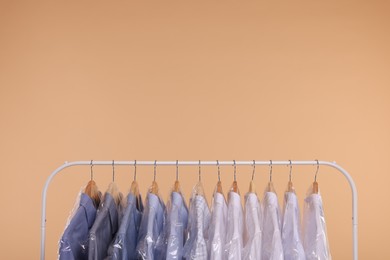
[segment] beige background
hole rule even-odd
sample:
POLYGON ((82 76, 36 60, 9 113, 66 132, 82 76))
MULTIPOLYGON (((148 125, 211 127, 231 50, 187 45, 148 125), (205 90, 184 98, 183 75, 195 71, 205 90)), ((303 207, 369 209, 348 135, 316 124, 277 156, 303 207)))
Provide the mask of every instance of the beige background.
MULTIPOLYGON (((315 159, 336 161, 350 172, 356 182, 359 193, 359 250, 361 259, 390 259, 388 245, 390 211, 388 197, 390 150, 390 75, 390 21, 388 1, 215 1, 141 1, 55 1, 44 3, 2 0, 0 4, 0 121, 1 194, 2 202, 0 248, 0 259, 37 259, 39 255, 41 192, 49 173, 65 161, 82 160, 177 160, 253 160, 302 160, 315 159)), ((331 249, 334 259, 351 259, 351 194, 346 180, 333 169, 321 167, 319 181, 324 200, 331 249)), ((55 259, 57 243, 78 191, 89 181, 89 167, 76 167, 65 171, 55 179, 49 189, 47 235, 47 259, 55 259)), ((293 176, 300 202, 313 179, 315 166, 293 167, 293 176)), ((159 167, 157 175, 163 198, 167 197, 175 176, 175 167, 159 167)), ((179 172, 186 199, 197 179, 197 167, 182 167, 179 172)), ((116 181, 125 194, 132 179, 133 167, 116 167, 116 181)), ((274 183, 280 198, 288 179, 288 166, 274 167, 274 183)), ((203 167, 202 172, 209 201, 217 179, 215 167, 203 167)), ((111 177, 111 167, 95 167, 95 178, 101 190, 105 190, 111 177)), ((241 193, 246 193, 252 167, 238 167, 238 177, 241 193)), ((139 167, 139 180, 144 194, 152 179, 152 167, 139 167)), ((257 167, 256 182, 260 195, 265 187, 269 168, 257 167)), ((222 167, 224 190, 230 188, 233 167, 222 167)))

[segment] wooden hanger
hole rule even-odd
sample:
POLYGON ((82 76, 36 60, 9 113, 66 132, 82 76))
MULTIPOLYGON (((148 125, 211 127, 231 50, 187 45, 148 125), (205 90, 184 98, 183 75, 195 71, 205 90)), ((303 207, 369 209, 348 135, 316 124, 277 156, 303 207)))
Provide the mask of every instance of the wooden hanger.
POLYGON ((135 198, 137 203, 137 207, 138 209, 141 204, 141 197, 139 192, 139 188, 137 180, 137 160, 135 160, 134 163, 134 179, 132 183, 131 184, 130 188, 130 192, 135 198))
POLYGON ((289 192, 294 192, 294 189, 292 181, 292 163, 290 159, 289 162, 290 160, 290 165, 289 180, 287 190, 289 192))
POLYGON ((255 160, 253 160, 253 167, 252 178, 250 182, 249 189, 249 193, 256 193, 256 187, 254 182, 255 166, 255 160))
POLYGON ((198 182, 195 187, 196 196, 197 195, 199 195, 205 197, 205 194, 202 182, 201 181, 201 162, 199 159, 199 169, 198 178, 198 182))
POLYGON ((93 202, 95 207, 97 208, 100 204, 100 193, 96 184, 93 180, 90 180, 87 185, 85 189, 85 193, 91 198, 93 202))
POLYGON ((110 194, 113 198, 117 206, 120 202, 121 201, 122 195, 121 195, 117 186, 115 182, 115 176, 114 159, 112 162, 112 182, 110 183, 106 192, 110 194))
POLYGON ((94 180, 93 179, 93 162, 91 159, 91 179, 88 183, 85 189, 85 193, 91 198, 96 208, 100 205, 100 200, 101 198, 100 193, 96 184, 94 180))
POLYGON ((318 194, 318 192, 319 188, 318 190, 317 176, 319 169, 319 161, 317 160, 316 159, 317 163, 317 169, 316 171, 314 180, 312 188, 312 193, 317 194, 318 194))
POLYGON ((318 189, 318 184, 315 180, 315 182, 313 182, 312 193, 314 194, 318 194, 319 188, 318 189))
POLYGON ((180 192, 180 183, 178 179, 178 160, 176 160, 176 182, 175 180, 173 191, 176 192, 180 192))
POLYGON ((121 200, 121 196, 122 197, 117 186, 115 182, 111 182, 108 187, 107 191, 106 192, 110 194, 113 198, 116 204, 116 205, 120 205, 119 204, 121 200))
POLYGON ((237 193, 238 191, 238 187, 236 179, 236 164, 235 160, 233 160, 234 164, 234 180, 232 186, 232 191, 237 193))
POLYGON ((149 190, 149 192, 153 194, 158 195, 159 190, 157 182, 155 181, 156 179, 156 172, 157 162, 155 159, 154 168, 154 178, 151 186, 149 190))
POLYGON ((220 178, 220 167, 219 162, 217 159, 218 173, 218 180, 217 184, 216 191, 217 192, 221 194, 223 194, 222 185, 220 178))
POLYGON ((272 181, 272 160, 270 160, 270 171, 269 176, 270 174, 269 182, 266 189, 267 192, 275 192, 275 191, 272 181))

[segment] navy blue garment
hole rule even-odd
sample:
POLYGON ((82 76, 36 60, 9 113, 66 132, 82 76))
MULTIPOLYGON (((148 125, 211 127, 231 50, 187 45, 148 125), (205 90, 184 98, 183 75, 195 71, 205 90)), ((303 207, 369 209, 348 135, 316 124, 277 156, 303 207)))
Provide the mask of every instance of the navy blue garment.
POLYGON ((96 209, 91 198, 86 194, 82 193, 80 197, 80 202, 79 207, 76 212, 69 224, 66 228, 62 237, 60 241, 59 250, 59 260, 84 260, 88 259, 88 235, 89 231, 93 224, 95 220, 96 214, 96 209))
POLYGON ((138 234, 143 210, 143 206, 141 196, 137 197, 130 193, 127 197, 127 205, 118 231, 113 242, 110 246, 108 250, 108 255, 106 259, 114 260, 118 260, 137 259, 137 254, 136 250, 138 234), (137 209, 137 204, 139 205, 137 209))
POLYGON ((107 251, 109 246, 115 235, 118 229, 119 215, 115 201, 111 194, 106 192, 104 198, 104 200, 99 209, 97 213, 96 219, 89 233, 89 239, 88 260, 100 260, 104 259, 107 255, 107 251))

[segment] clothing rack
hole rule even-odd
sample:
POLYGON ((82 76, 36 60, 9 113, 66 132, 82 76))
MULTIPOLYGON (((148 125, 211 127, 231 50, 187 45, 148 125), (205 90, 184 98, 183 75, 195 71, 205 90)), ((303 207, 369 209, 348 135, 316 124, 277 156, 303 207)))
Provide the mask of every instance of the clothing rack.
POLYGON ((41 227, 41 260, 45 259, 46 212, 47 190, 53 178, 64 169, 69 167, 85 165, 91 166, 96 165, 107 165, 118 166, 122 165, 145 166, 218 166, 235 166, 241 165, 256 166, 261 165, 266 166, 285 165, 289 166, 296 165, 311 165, 318 166, 323 165, 332 167, 338 170, 347 180, 351 188, 352 198, 352 225, 353 247, 353 259, 358 260, 358 210, 357 212, 358 202, 357 190, 353 180, 349 173, 335 162, 321 161, 316 160, 312 161, 259 161, 254 160, 250 161, 82 161, 66 162, 53 171, 47 179, 43 189, 42 198, 41 227))

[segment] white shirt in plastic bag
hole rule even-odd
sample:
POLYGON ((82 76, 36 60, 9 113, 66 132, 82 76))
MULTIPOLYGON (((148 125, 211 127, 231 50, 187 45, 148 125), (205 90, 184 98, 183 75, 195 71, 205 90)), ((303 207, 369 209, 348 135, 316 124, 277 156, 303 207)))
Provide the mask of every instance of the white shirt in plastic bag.
POLYGON ((243 243, 243 231, 244 227, 243 218, 243 212, 241 204, 241 199, 239 194, 230 190, 228 197, 228 210, 227 219, 226 249, 227 259, 241 260, 241 258, 243 243))
POLYGON ((215 192, 213 197, 212 208, 212 212, 210 228, 209 241, 209 260, 222 260, 226 259, 225 256, 224 246, 225 246, 226 227, 227 211, 227 205, 225 200, 224 195, 218 192, 215 192))
POLYGON ((304 247, 306 255, 306 260, 330 260, 331 258, 327 236, 326 225, 323 208, 321 196, 318 194, 310 194, 306 197, 305 202, 303 220, 303 237, 304 247))
POLYGON ((208 207, 207 203, 204 197, 200 195, 193 195, 190 202, 189 231, 189 238, 186 242, 183 249, 183 255, 184 259, 208 260, 207 243, 208 232, 210 220, 210 211, 208 207))
POLYGON ((283 221, 282 226, 282 237, 284 253, 284 260, 306 260, 305 253, 303 247, 301 238, 300 223, 300 216, 297 198, 295 192, 285 192, 284 199, 283 221))
POLYGON ((276 193, 272 192, 265 192, 263 202, 263 226, 262 249, 262 260, 283 260, 284 258, 280 226, 280 211, 277 197, 276 193))
POLYGON ((261 259, 262 246, 262 212, 260 203, 256 193, 247 193, 245 197, 245 243, 243 251, 243 259, 248 260, 256 260, 261 259))

